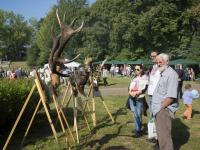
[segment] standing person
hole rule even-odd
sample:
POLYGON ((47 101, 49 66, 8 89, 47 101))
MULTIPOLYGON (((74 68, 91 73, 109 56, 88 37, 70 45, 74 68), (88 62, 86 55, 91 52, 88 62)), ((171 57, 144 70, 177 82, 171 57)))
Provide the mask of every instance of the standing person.
POLYGON ((112 64, 110 69, 111 77, 114 77, 115 72, 115 68, 114 64, 112 64))
POLYGON ((149 78, 148 91, 149 99, 149 103, 150 119, 152 116, 152 96, 155 89, 160 78, 160 73, 159 68, 156 61, 156 58, 158 54, 158 51, 154 50, 153 50, 150 55, 151 61, 152 59, 153 64, 152 68, 149 73, 149 78))
POLYGON ((195 79, 195 73, 193 69, 194 68, 190 68, 190 75, 191 81, 194 81, 195 79))
POLYGON ((177 98, 183 99, 182 98, 183 93, 182 90, 183 82, 185 79, 185 73, 182 69, 178 68, 177 70, 176 68, 176 71, 178 75, 178 92, 177 90, 178 94, 177 92, 177 98))
POLYGON ((142 136, 142 129, 141 131, 142 125, 142 112, 146 111, 145 110, 144 105, 146 101, 145 98, 145 92, 147 88, 148 81, 148 77, 144 74, 143 66, 141 65, 136 65, 135 68, 135 76, 132 80, 129 89, 129 102, 131 110, 132 111, 135 124, 135 133, 134 137, 137 138, 141 136, 142 136))
POLYGON ((167 54, 161 53, 163 54, 160 54, 156 57, 159 69, 161 75, 156 87, 153 93, 152 100, 152 108, 153 116, 155 116, 155 122, 157 134, 159 145, 160 150, 173 150, 173 143, 171 135, 171 127, 172 129, 171 121, 171 117, 174 117, 176 111, 178 107, 177 98, 178 80, 178 76, 176 72, 168 65, 169 61, 169 57, 167 54))
MULTIPOLYGON (((149 106, 150 118, 151 120, 153 116, 152 109, 152 96, 155 89, 160 78, 160 73, 159 68, 157 64, 156 58, 158 54, 158 51, 157 50, 153 50, 152 52, 151 50, 150 56, 151 60, 153 63, 153 65, 149 72, 149 79, 148 88, 149 102, 149 106)), ((154 145, 158 147, 158 140, 154 138, 148 139, 149 142, 154 143, 156 144, 154 145)))
POLYGON ((183 117, 187 119, 188 120, 190 120, 192 116, 192 102, 194 98, 198 98, 199 96, 197 92, 197 95, 194 96, 192 92, 192 89, 191 84, 186 84, 185 86, 185 90, 183 96, 183 101, 185 105, 186 109, 183 114, 183 117))
POLYGON ((16 78, 18 79, 22 77, 22 71, 21 67, 15 70, 16 78))
POLYGON ((106 67, 104 66, 103 65, 102 74, 103 82, 104 86, 107 86, 108 84, 107 80, 108 74, 109 73, 106 67))

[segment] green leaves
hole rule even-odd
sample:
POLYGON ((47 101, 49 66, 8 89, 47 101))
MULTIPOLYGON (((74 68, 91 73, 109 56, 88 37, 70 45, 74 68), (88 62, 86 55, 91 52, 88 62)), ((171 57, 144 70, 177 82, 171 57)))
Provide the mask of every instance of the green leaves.
POLYGON ((10 59, 12 60, 23 59, 25 56, 26 51, 26 47, 28 46, 31 34, 31 29, 30 27, 21 15, 16 15, 12 12, 7 12, 1 11, 0 14, 0 28, 1 32, 0 37, 0 52, 2 56, 0 57, 6 57, 9 61, 10 59))
MULTIPOLYGON (((25 102, 26 98, 28 95, 30 91, 33 84, 34 83, 30 80, 24 79, 11 80, 7 79, 0 79, 0 119, 4 118, 8 121, 12 121, 16 118, 20 111, 24 102, 25 102)), ((26 115, 31 115, 31 111, 33 111, 39 99, 39 97, 37 93, 34 93, 27 108, 28 112, 26 115)))
POLYGON ((51 47, 51 34, 50 29, 53 25, 56 35, 59 34, 60 30, 55 15, 55 8, 59 7, 59 13, 62 19, 66 11, 66 22, 70 23, 73 18, 79 16, 77 23, 77 27, 83 19, 85 21, 83 29, 68 42, 64 51, 63 57, 69 58, 80 52, 81 56, 80 59, 82 60, 86 57, 92 57, 94 61, 102 60, 109 56, 109 59, 129 59, 133 60, 143 58, 148 58, 148 53, 153 49, 159 49, 163 52, 167 53, 175 58, 182 57, 189 57, 188 53, 189 48, 196 52, 197 48, 192 48, 191 43, 197 38, 192 35, 190 28, 190 18, 193 17, 197 20, 199 20, 199 5, 197 5, 200 1, 188 1, 187 4, 181 1, 166 1, 162 0, 158 1, 151 0, 131 2, 130 0, 104 0, 98 1, 89 7, 86 5, 84 0, 76 0, 70 1, 60 0, 57 6, 54 6, 47 16, 40 24, 39 29, 36 34, 36 42, 32 44, 37 44, 33 48, 37 53, 31 52, 37 59, 39 65, 47 62, 49 51, 51 47), (196 7, 190 7, 194 5, 196 7))

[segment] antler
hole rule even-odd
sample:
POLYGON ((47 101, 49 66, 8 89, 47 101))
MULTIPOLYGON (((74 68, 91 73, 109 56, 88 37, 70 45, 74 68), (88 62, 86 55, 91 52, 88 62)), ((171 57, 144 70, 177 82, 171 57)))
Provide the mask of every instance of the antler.
MULTIPOLYGON (((56 38, 54 35, 53 40, 53 42, 51 52, 49 58, 49 65, 52 72, 53 73, 54 73, 61 76, 67 76, 61 73, 57 70, 57 66, 60 66, 66 63, 69 63, 73 61, 79 57, 79 55, 70 60, 66 61, 64 59, 60 58, 64 48, 66 44, 72 36, 76 33, 80 32, 83 27, 84 23, 83 21, 81 25, 81 26, 74 30, 72 27, 77 19, 78 18, 73 19, 73 20, 70 25, 66 25, 64 22, 65 18, 65 14, 62 22, 59 16, 58 9, 56 11, 56 15, 61 31, 61 32, 56 38)), ((52 31, 53 33, 53 30, 52 31)))

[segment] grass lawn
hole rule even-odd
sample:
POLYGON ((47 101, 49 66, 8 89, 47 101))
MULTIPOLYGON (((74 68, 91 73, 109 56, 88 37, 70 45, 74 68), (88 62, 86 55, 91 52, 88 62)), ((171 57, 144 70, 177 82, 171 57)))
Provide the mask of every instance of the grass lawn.
MULTIPOLYGON (((124 107, 127 97, 115 96, 117 97, 111 96, 113 97, 105 97, 106 102, 116 121, 116 123, 112 123, 102 104, 100 100, 96 99, 97 113, 97 126, 94 128, 92 126, 92 122, 90 116, 87 117, 90 122, 90 127, 92 127, 92 132, 90 135, 83 120, 81 116, 79 118, 78 123, 79 121, 80 141, 81 141, 80 145, 74 147, 74 149, 83 149, 87 150, 92 149, 94 150, 99 149, 121 149, 148 150, 152 149, 151 144, 146 141, 148 135, 145 135, 137 140, 132 137, 132 131, 134 127, 132 116, 129 110, 124 107)), ((182 150, 197 150, 200 148, 199 144, 200 136, 200 110, 199 112, 200 104, 200 100, 198 100, 193 103, 194 108, 192 120, 188 121, 182 119, 181 117, 184 110, 183 104, 181 103, 179 111, 177 113, 176 117, 173 121, 173 135, 174 145, 182 150)), ((47 122, 45 114, 39 114, 36 119, 34 123, 22 149, 27 150, 35 150, 40 149, 51 150, 58 149, 51 132, 49 124, 47 122)), ((24 130, 18 130, 11 142, 9 149, 16 149, 19 144, 22 135, 21 135, 24 130)), ((70 109, 67 113, 67 117, 72 125, 72 115, 71 117, 72 112, 70 109)), ((61 136, 59 139, 61 147, 64 148, 65 146, 64 141, 64 137, 61 136)), ((146 126, 148 119, 147 117, 143 117, 144 129, 146 126)), ((59 130, 59 135, 61 135, 60 127, 58 125, 56 130, 59 130)), ((55 117, 55 113, 53 113, 54 119, 55 117)))
MULTIPOLYGON (((109 150, 152 150, 152 145, 147 142, 147 134, 145 134, 140 138, 136 139, 132 137, 133 135, 132 130, 134 129, 134 125, 132 115, 130 111, 125 108, 127 96, 118 96, 116 93, 116 96, 112 96, 104 97, 106 103, 114 118, 116 122, 113 124, 111 120, 106 112, 100 99, 96 97, 96 108, 97 126, 93 128, 91 116, 88 114, 88 120, 92 131, 90 134, 89 132, 80 111, 79 113, 78 122, 80 138, 80 145, 75 145, 71 142, 72 149, 85 150, 98 150, 102 149, 109 150)), ((199 141, 200 139, 200 99, 193 102, 193 118, 189 121, 182 119, 182 114, 184 110, 184 106, 181 100, 180 107, 173 122, 173 138, 174 144, 177 149, 186 150, 196 150, 200 149, 199 141)), ((55 150, 59 149, 55 141, 53 136, 45 114, 41 111, 36 117, 25 142, 21 149, 26 150, 55 150)), ((23 128, 18 128, 8 147, 9 150, 13 150, 20 149, 19 145, 22 139, 25 129, 23 128)), ((130 80, 131 79, 125 78, 109 78, 108 81, 112 84, 116 86, 127 86, 130 80)), ((57 124, 56 129, 58 133, 59 141, 61 149, 66 149, 65 139, 62 135, 61 128, 57 124)), ((71 105, 66 110, 66 116, 69 122, 71 129, 73 129, 73 113, 71 105)), ((143 128, 146 129, 148 117, 143 117, 143 128)), ((55 122, 56 115, 55 110, 52 110, 51 114, 55 122)), ((194 85, 199 87, 199 83, 194 85)), ((70 138, 69 141, 72 141, 70 138)))
POLYGON ((26 61, 11 61, 10 66, 6 65, 5 67, 3 66, 1 66, 5 69, 9 69, 9 67, 12 69, 16 69, 20 67, 24 70, 25 69, 29 68, 26 61))

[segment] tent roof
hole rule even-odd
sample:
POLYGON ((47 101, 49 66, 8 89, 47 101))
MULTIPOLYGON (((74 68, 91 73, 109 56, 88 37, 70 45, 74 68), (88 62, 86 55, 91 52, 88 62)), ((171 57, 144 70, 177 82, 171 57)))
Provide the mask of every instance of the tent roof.
MULTIPOLYGON (((116 60, 111 60, 104 63, 106 64, 151 64, 153 63, 149 60, 145 60, 139 59, 135 61, 130 61, 126 60, 122 61, 116 60)), ((103 62, 101 61, 97 61, 97 62, 92 63, 94 64, 100 64, 103 62)))
POLYGON ((139 59, 138 60, 132 61, 127 61, 126 64, 151 64, 153 63, 149 60, 147 60, 143 59, 145 60, 139 59))
POLYGON ((192 64, 200 64, 200 62, 198 61, 186 59, 175 59, 177 60, 173 60, 169 62, 170 65, 181 64, 187 64, 185 65, 189 64, 187 65, 192 64))
MULTIPOLYGON (((152 64, 151 60, 143 59, 139 59, 134 61, 123 60, 125 61, 111 60, 104 63, 106 64, 152 64)), ((192 64, 200 64, 200 61, 191 60, 187 59, 178 59, 174 60, 171 60, 169 64, 172 65, 179 64, 183 64, 187 65, 192 64)), ((101 61, 97 61, 97 62, 92 63, 94 64, 100 64, 103 62, 101 61)))
POLYGON ((79 67, 81 64, 77 62, 72 61, 74 62, 64 64, 64 66, 74 68, 75 67, 79 67))
MULTIPOLYGON (((111 61, 106 61, 105 64, 124 64, 124 62, 123 61, 113 60, 109 60, 111 61)), ((98 62, 93 62, 93 64, 100 64, 104 61, 96 61, 98 62)))

